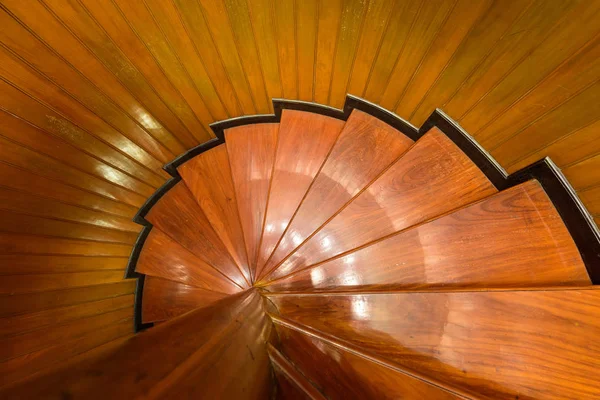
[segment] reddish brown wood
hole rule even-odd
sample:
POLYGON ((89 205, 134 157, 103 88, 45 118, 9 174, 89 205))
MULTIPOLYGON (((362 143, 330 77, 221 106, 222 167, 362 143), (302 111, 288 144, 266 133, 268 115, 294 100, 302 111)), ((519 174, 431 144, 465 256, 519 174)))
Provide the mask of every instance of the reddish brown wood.
POLYGON ((134 293, 136 280, 131 279, 115 283, 72 288, 60 290, 49 291, 33 293, 4 295, 0 296, 0 317, 9 316, 24 313, 30 313, 87 302, 134 293))
POLYGON ((363 245, 493 194, 498 191, 476 165, 446 136, 435 127, 424 136, 390 168, 357 197, 345 208, 290 255, 271 275, 272 280, 297 270, 325 260, 363 245))
POLYGON ((356 110, 353 111, 327 160, 311 186, 308 192, 263 270, 263 276, 270 272, 288 255, 357 194, 411 146, 412 140, 383 122, 363 112, 356 110))
POLYGON ((151 276, 162 278, 213 291, 232 294, 242 290, 213 267, 197 257, 158 229, 152 229, 145 242, 136 265, 136 271, 151 276))
POLYGON ((232 128, 225 131, 226 142, 237 199, 238 208, 244 235, 247 254, 252 276, 255 276, 256 264, 258 249, 264 221, 277 142, 279 124, 256 124, 232 128))
POLYGON ((343 121, 320 115, 306 112, 291 110, 283 110, 280 125, 279 136, 271 186, 269 193, 269 199, 257 262, 257 276, 259 276, 265 263, 271 254, 293 215, 332 148, 344 125, 343 121))
POLYGON ((262 299, 254 289, 244 294, 232 296, 164 323, 126 341, 122 345, 91 359, 85 360, 74 368, 51 373, 36 380, 34 384, 20 384, 2 392, 3 398, 52 398, 69 396, 73 398, 161 398, 170 397, 175 398, 198 397, 232 399, 238 398, 267 399, 272 386, 266 346, 271 330, 271 324, 262 307, 262 299))
POLYGON ((147 276, 145 280, 142 309, 142 319, 143 323, 168 320, 177 316, 195 309, 205 307, 227 296, 226 294, 183 284, 179 282, 173 281, 152 276, 147 276))
POLYGON ((0 275, 9 275, 13 274, 17 271, 22 274, 39 274, 62 273, 104 270, 113 270, 124 271, 128 262, 128 257, 95 257, 60 255, 55 256, 49 255, 36 255, 12 254, 10 255, 0 255, 0 275))
POLYGON ((316 330, 398 366, 442 382, 447 385, 473 394, 475 398, 506 399, 524 398, 575 399, 599 397, 600 383, 596 378, 600 363, 600 348, 596 343, 600 333, 600 291, 596 289, 575 290, 534 290, 526 291, 405 293, 269 296, 283 317, 316 330))
POLYGON ((4 275, 0 280, 0 294, 7 294, 28 293, 61 289, 65 288, 117 282, 123 280, 123 270, 110 270, 102 271, 94 271, 71 273, 60 273, 21 275, 4 275))
POLYGON ((131 252, 131 246, 124 244, 116 244, 73 239, 55 238, 40 236, 0 232, 0 254, 54 254, 96 256, 128 256, 131 252))
POLYGON ((251 281, 243 233, 239 216, 235 193, 227 151, 225 145, 221 145, 196 157, 179 167, 178 171, 223 243, 245 276, 246 280, 251 281))
POLYGON ((591 283, 577 248, 552 203, 537 181, 530 181, 430 222, 409 229, 355 251, 306 269, 268 285, 270 291, 295 290, 373 290, 456 287, 502 287, 570 285, 590 285, 591 283))
POLYGON ((291 359, 308 379, 330 399, 338 399, 342 400, 351 398, 362 399, 457 399, 462 397, 453 394, 441 388, 430 384, 382 364, 375 362, 315 336, 306 334, 279 323, 275 319, 275 325, 280 341, 280 346, 285 355, 291 359))
POLYGON ((268 351, 272 366, 276 376, 278 389, 277 394, 279 399, 302 399, 325 400, 325 397, 296 369, 292 363, 287 359, 275 348, 269 344, 268 351))
POLYGON ((153 225, 201 259, 214 267, 241 287, 248 287, 249 283, 245 279, 239 268, 232 259, 227 250, 212 227, 209 221, 183 182, 179 182, 172 188, 151 208, 146 217, 153 225))

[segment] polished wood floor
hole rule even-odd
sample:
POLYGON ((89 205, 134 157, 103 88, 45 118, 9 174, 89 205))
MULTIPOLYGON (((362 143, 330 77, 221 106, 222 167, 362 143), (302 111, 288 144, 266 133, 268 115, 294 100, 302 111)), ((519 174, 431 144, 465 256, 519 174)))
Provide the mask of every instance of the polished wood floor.
MULTIPOLYGON (((18 264, 28 275, 14 275, 8 267, 0 267, 0 297, 13 299, 10 305, 0 304, 0 398, 60 398, 391 399, 592 399, 600 396, 597 372, 600 368, 600 292, 592 284, 579 249, 541 182, 531 179, 500 192, 466 153, 442 131, 434 127, 415 141, 371 114, 355 109, 345 121, 305 111, 283 110, 280 122, 242 125, 224 130, 225 142, 180 165, 172 185, 145 214, 149 231, 135 260, 135 273, 144 274, 143 289, 119 284, 130 246, 140 230, 116 210, 112 219, 94 224, 95 209, 74 212, 71 205, 51 206, 62 218, 42 226, 43 209, 17 224, 10 211, 0 211, 0 261, 18 264), (152 326, 132 338, 124 331, 135 322, 152 326), (76 269, 85 256, 93 260, 89 270, 76 269), (39 269, 39 258, 50 252, 47 269, 39 269), (42 239, 32 243, 26 234, 34 228, 42 239), (87 286, 100 280, 111 287, 87 286), (133 303, 142 308, 132 317, 133 303), (77 344, 68 349, 64 339, 77 344), (15 257, 27 250, 29 257, 15 257), (61 232, 60 238, 45 234, 61 232)), ((0 204, 16 212, 27 205, 42 207, 42 202, 10 196, 12 188, 0 187, 0 204)))

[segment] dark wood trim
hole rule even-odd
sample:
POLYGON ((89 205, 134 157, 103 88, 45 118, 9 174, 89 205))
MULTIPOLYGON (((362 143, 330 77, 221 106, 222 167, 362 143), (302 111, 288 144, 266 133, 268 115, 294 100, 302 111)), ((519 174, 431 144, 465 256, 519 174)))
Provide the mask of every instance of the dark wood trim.
POLYGON ((547 157, 536 162, 514 173, 509 175, 491 155, 484 149, 457 123, 440 110, 436 109, 419 129, 421 136, 433 127, 437 127, 443 132, 475 163, 498 190, 505 190, 529 180, 534 179, 540 183, 557 210, 575 243, 581 255, 591 281, 595 285, 600 284, 600 232, 592 217, 578 197, 575 191, 557 166, 547 157))
POLYGON ((284 109, 315 113, 346 121, 354 109, 358 109, 379 119, 416 141, 432 128, 437 127, 443 132, 475 163, 498 190, 503 190, 532 179, 538 180, 555 206, 578 248, 591 280, 594 285, 600 284, 600 232, 593 219, 559 168, 548 158, 542 159, 510 175, 500 165, 485 149, 456 122, 439 109, 435 110, 419 129, 388 110, 358 97, 347 94, 343 110, 315 103, 295 100, 273 99, 274 114, 255 115, 238 117, 216 122, 210 125, 217 137, 185 152, 163 167, 172 177, 145 202, 132 220, 145 227, 140 233, 131 253, 125 274, 125 278, 137 278, 135 302, 135 319, 136 332, 149 327, 154 324, 142 324, 141 318, 143 283, 146 276, 135 271, 136 264, 152 226, 144 217, 163 195, 182 179, 176 169, 196 156, 225 142, 224 131, 229 128, 258 123, 279 123, 284 109))
POLYGON ((145 275, 140 273, 137 279, 135 292, 134 299, 134 332, 137 333, 146 329, 153 327, 155 323, 143 323, 142 320, 143 293, 144 291, 145 275))

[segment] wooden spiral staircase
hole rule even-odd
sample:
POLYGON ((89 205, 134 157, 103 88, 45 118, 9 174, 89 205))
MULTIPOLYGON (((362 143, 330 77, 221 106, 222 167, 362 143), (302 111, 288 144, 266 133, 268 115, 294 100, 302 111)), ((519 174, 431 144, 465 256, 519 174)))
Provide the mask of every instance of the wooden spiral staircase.
POLYGON ((349 95, 343 110, 296 101, 274 100, 275 114, 236 118, 212 125, 217 138, 191 150, 164 167, 174 177, 146 202, 134 220, 145 226, 132 253, 126 276, 138 278, 135 310, 138 335, 91 354, 59 370, 4 390, 2 398, 70 398, 343 399, 379 399, 528 398, 575 399, 600 398, 600 291, 593 285, 600 282, 600 237, 597 228, 558 169, 547 158, 508 176, 472 138, 439 110, 419 129, 367 101, 349 95))

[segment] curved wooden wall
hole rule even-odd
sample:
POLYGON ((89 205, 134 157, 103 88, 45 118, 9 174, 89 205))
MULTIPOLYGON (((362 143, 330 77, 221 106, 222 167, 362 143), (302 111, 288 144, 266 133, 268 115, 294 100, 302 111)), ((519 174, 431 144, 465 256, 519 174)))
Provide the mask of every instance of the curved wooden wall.
POLYGON ((0 0, 0 269, 0 340, 20 344, 0 362, 1 386, 96 347, 131 334, 134 282, 122 281, 125 264, 140 227, 130 221, 138 208, 168 177, 161 165, 190 148, 211 138, 210 122, 240 115, 271 112, 271 98, 299 99, 341 107, 348 92, 388 108, 419 127, 437 106, 461 123, 510 173, 548 154, 561 167, 595 218, 600 223, 600 25, 600 1, 566 0, 173 0, 0 0), (41 342, 33 343, 27 334, 38 329, 50 330, 41 342))

